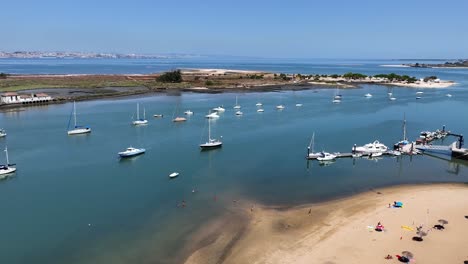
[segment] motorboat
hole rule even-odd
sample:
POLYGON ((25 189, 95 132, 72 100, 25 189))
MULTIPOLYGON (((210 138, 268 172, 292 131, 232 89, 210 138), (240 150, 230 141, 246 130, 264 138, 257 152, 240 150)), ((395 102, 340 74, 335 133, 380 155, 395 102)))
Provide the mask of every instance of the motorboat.
POLYGON ((425 92, 419 91, 415 93, 418 95, 420 95, 424 93, 425 92))
POLYGON ((194 113, 190 110, 188 110, 183 113, 186 115, 193 115, 194 113))
POLYGON ((142 154, 144 154, 146 150, 143 148, 137 148, 129 147, 124 151, 118 152, 118 155, 123 158, 127 157, 131 157, 136 156, 142 154))
POLYGON ((209 114, 204 117, 211 119, 216 119, 220 117, 216 112, 213 112, 209 114))
POLYGON ((243 115, 243 112, 239 111, 236 111, 235 114, 237 116, 239 116, 243 115))
POLYGON ((364 95, 366 98, 371 98, 372 96, 372 94, 368 93, 364 95))
POLYGON ((76 109, 76 105, 74 101, 73 104, 73 108, 72 112, 74 123, 74 127, 70 129, 70 120, 69 122, 67 134, 70 135, 86 134, 91 132, 91 128, 77 125, 76 109))
POLYGON ((213 111, 220 112, 225 112, 225 108, 221 107, 223 106, 220 106, 213 108, 213 111))
POLYGON ((6 137, 7 134, 5 130, 4 129, 0 129, 0 139, 2 137, 6 137))
POLYGON ((397 150, 390 150, 385 153, 391 156, 401 156, 401 152, 397 150))
POLYGON ((335 104, 341 103, 341 99, 335 99, 331 102, 335 104))
POLYGON ((389 100, 394 101, 397 99, 394 97, 389 97, 389 100))
POLYGON ((258 112, 264 112, 264 110, 265 109, 261 108, 256 111, 258 112))
POLYGON ((384 154, 381 152, 373 152, 375 153, 370 153, 368 157, 370 159, 382 156, 384 154))
POLYGON ((141 119, 140 120, 139 111, 139 103, 137 103, 137 119, 132 122, 132 124, 137 126, 138 125, 144 125, 148 124, 148 121, 146 119, 146 113, 144 108, 143 114, 143 118, 141 119))
POLYGON ((162 118, 163 116, 163 114, 154 114, 153 117, 158 118, 162 118))
POLYGON ((376 140, 376 141, 366 144, 363 146, 358 146, 353 147, 353 153, 382 153, 387 151, 388 149, 388 147, 376 140))
POLYGON ((302 107, 303 105, 304 104, 298 103, 297 102, 296 107, 302 107))
POLYGON ((316 158, 319 161, 330 161, 335 159, 336 157, 336 155, 326 152, 321 152, 321 156, 316 158))
POLYGON ((286 107, 283 105, 277 105, 276 108, 278 110, 282 110, 286 107))
POLYGON ((415 98, 418 100, 423 98, 419 96, 418 96, 415 98))
POLYGON ((169 174, 169 178, 175 178, 179 176, 180 174, 177 172, 172 172, 174 173, 169 174))
POLYGON ((8 150, 6 146, 5 148, 6 164, 4 165, 0 165, 0 178, 2 179, 6 177, 8 173, 9 174, 10 174, 16 171, 16 169, 15 164, 10 164, 9 161, 8 150))
POLYGON ((263 104, 261 102, 259 102, 255 104, 257 105, 255 106, 261 107, 259 106, 263 106, 263 104))
POLYGON ((452 97, 452 95, 450 94, 446 94, 446 97, 452 97))
POLYGON ((211 121, 209 118, 208 123, 208 141, 199 145, 202 150, 213 149, 218 148, 222 146, 222 141, 218 139, 215 139, 211 138, 211 121))

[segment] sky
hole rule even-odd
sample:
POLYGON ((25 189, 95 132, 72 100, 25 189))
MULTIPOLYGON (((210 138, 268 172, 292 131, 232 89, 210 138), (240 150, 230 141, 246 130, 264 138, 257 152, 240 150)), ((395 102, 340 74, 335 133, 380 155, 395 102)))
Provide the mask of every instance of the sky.
POLYGON ((173 53, 274 58, 413 58, 421 59, 442 58, 468 58, 468 0, 425 1, 415 0, 345 0, 341 1, 331 0, 324 1, 314 0, 265 1, 181 0, 134 0, 130 1, 116 0, 1 0, 0 21, 2 28, 0 35, 0 51, 32 50, 37 51, 76 51, 151 54, 162 54, 173 53))

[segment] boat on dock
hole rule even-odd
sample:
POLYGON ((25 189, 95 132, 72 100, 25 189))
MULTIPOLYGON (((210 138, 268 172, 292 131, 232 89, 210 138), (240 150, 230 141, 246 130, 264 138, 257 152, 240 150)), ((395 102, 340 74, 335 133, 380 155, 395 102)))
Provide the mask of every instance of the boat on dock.
POLYGON ((337 156, 333 154, 326 152, 321 152, 321 156, 320 156, 316 158, 319 161, 329 161, 334 160, 337 156))
POLYGON ((377 140, 374 141, 374 142, 366 144, 362 146, 357 146, 355 145, 352 150, 354 154, 355 153, 369 153, 367 154, 376 153, 383 153, 387 151, 388 149, 388 147, 381 143, 377 140))
POLYGON ((317 159, 317 158, 322 156, 322 152, 314 152, 314 147, 315 133, 313 133, 311 140, 308 147, 307 159, 317 159))

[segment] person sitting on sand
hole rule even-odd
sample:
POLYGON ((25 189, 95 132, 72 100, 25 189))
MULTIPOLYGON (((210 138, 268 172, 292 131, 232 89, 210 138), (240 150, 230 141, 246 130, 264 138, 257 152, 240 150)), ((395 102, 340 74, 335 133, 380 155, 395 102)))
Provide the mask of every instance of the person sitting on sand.
POLYGON ((379 232, 383 231, 384 227, 379 221, 375 229, 375 230, 379 232))
POLYGON ((389 259, 393 259, 393 257, 392 256, 388 254, 388 255, 384 258, 388 260, 389 259))

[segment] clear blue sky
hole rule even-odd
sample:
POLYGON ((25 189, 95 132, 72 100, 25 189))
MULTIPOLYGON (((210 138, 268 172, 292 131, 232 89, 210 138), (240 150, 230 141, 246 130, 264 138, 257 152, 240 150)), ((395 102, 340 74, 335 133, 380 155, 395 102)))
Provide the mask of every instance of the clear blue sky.
POLYGON ((354 58, 468 58, 468 0, 447 0, 443 1, 425 0, 360 0, 326 1, 300 0, 278 1, 168 0, 135 0, 131 1, 113 0, 4 0, 1 5, 0 22, 2 29, 0 36, 0 50, 79 51, 138 53, 186 53, 267 57, 354 58))

